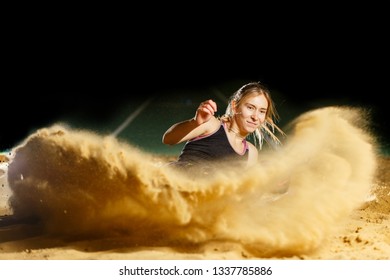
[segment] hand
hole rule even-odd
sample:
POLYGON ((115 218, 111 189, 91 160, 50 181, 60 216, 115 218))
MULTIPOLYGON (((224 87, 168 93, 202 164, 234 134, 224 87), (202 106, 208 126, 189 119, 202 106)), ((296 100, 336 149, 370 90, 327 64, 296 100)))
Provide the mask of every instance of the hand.
POLYGON ((207 122, 217 111, 217 105, 213 100, 209 99, 209 100, 202 102, 199 106, 197 110, 194 118, 198 124, 201 124, 207 122))

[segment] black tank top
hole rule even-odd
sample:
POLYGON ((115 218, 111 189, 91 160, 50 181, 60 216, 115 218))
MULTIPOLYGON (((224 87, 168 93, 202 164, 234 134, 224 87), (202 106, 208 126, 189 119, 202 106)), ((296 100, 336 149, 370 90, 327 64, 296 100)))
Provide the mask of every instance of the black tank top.
POLYGON ((244 148, 242 154, 238 154, 233 148, 230 144, 228 139, 224 128, 224 124, 222 123, 219 129, 215 132, 211 134, 205 136, 201 136, 187 141, 180 154, 178 160, 179 163, 187 163, 193 165, 200 163, 210 162, 224 159, 244 161, 246 162, 248 159, 248 145, 247 141, 243 138, 244 148))

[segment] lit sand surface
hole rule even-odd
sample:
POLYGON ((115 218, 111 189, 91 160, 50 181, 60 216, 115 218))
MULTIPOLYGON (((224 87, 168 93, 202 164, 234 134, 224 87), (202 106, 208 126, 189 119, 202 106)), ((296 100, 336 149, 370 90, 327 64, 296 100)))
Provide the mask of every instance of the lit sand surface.
POLYGON ((282 151, 263 155, 267 159, 267 166, 261 165, 240 174, 228 169, 206 180, 193 180, 174 172, 165 165, 167 159, 146 154, 126 144, 111 138, 58 126, 40 129, 15 149, 15 155, 9 165, 8 186, 1 188, 1 207, 4 214, 12 210, 18 218, 33 214, 41 219, 42 223, 38 227, 35 223, 4 227, 0 231, 0 259, 207 259, 356 259, 365 260, 390 259, 390 214, 389 159, 377 155, 370 136, 354 125, 358 116, 354 110, 328 108, 303 115, 293 123, 289 141, 282 151), (280 186, 287 178, 288 190, 281 193, 280 186))

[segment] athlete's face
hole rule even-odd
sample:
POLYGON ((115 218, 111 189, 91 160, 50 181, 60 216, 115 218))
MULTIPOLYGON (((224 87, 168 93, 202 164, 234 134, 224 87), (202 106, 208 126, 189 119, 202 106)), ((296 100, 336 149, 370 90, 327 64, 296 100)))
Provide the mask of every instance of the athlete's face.
POLYGON ((237 124, 241 131, 243 131, 247 133, 251 133, 255 131, 265 120, 268 107, 268 102, 264 95, 259 95, 253 94, 247 96, 242 99, 240 105, 236 108, 235 113, 235 120, 237 124))

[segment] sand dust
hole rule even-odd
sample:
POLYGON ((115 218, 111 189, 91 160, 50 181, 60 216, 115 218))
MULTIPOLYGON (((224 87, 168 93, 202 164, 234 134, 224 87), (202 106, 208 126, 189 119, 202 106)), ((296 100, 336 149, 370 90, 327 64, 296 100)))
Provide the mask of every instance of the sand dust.
POLYGON ((165 164, 169 159, 146 153, 114 138, 83 130, 76 130, 61 124, 38 130, 10 152, 8 165, 8 177, 1 180, 7 187, 2 187, 1 200, 2 214, 13 214, 16 218, 28 220, 25 224, 2 227, 0 231, 0 259, 261 259, 390 259, 390 216, 389 159, 378 155, 375 139, 370 133, 364 113, 356 108, 327 107, 302 114, 290 124, 284 146, 278 151, 263 151, 258 165, 248 170, 235 170, 224 164, 213 176, 187 177, 165 164), (34 223, 28 223, 31 217, 35 218, 34 223))

